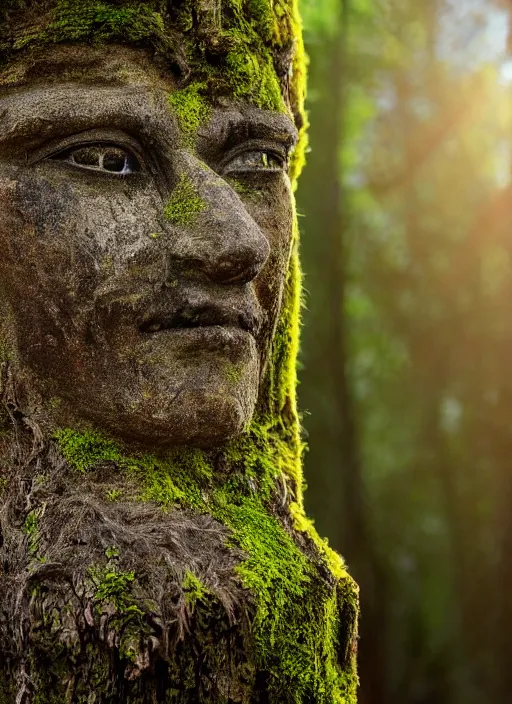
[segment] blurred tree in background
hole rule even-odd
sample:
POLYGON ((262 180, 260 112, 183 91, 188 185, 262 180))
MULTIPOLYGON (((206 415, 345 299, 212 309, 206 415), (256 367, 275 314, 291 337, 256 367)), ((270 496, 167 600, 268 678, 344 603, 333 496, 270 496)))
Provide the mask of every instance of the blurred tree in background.
POLYGON ((320 530, 345 555, 362 589, 361 704, 509 704, 512 700, 512 414, 512 62, 507 49, 510 2, 494 0, 302 0, 310 65, 310 156, 299 191, 306 291, 300 396, 309 451, 306 457, 310 509, 320 530))

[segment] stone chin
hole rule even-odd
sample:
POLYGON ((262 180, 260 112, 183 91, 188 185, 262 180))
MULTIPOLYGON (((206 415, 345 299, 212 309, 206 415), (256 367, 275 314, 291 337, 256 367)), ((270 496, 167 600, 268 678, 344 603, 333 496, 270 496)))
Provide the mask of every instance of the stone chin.
MULTIPOLYGON (((251 420, 255 406, 255 394, 247 393, 245 388, 229 388, 228 384, 216 387, 212 384, 208 387, 186 390, 172 407, 166 406, 167 399, 155 399, 162 402, 159 408, 154 404, 142 404, 135 413, 112 419, 112 432, 133 442, 135 440, 144 445, 161 447, 182 445, 207 449, 217 447, 240 434, 251 420)), ((102 417, 103 428, 106 420, 102 417)))
POLYGON ((90 367, 82 379, 75 379, 73 385, 60 382, 52 391, 63 400, 54 415, 55 424, 62 427, 80 425, 84 420, 128 442, 159 447, 182 445, 209 448, 221 445, 241 433, 250 422, 257 402, 260 382, 260 358, 255 339, 246 332, 216 327, 195 332, 171 333, 166 340, 163 334, 135 351, 137 359, 122 360, 116 355, 116 363, 108 355, 102 360, 110 370, 90 367))

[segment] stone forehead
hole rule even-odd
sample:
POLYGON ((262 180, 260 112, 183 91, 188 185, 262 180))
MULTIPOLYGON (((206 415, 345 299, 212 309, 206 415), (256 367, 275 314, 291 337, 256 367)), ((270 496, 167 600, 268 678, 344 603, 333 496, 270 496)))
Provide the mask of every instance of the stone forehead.
POLYGON ((182 81, 197 80, 204 84, 205 92, 224 94, 252 102, 260 107, 280 110, 287 106, 295 116, 298 126, 301 120, 301 94, 302 58, 297 58, 301 40, 295 0, 152 0, 142 3, 138 0, 3 0, 0 12, 0 65, 9 63, 14 58, 56 44, 97 44, 119 43, 148 48, 182 81))

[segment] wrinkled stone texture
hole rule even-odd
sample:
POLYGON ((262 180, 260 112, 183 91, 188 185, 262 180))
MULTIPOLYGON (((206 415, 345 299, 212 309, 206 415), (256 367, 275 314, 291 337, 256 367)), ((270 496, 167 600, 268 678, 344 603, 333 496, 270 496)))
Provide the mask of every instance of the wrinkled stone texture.
POLYGON ((302 57, 295 5, 283 0, 153 2, 61 0, 34 2, 10 1, 0 8, 0 364, 0 704, 95 703, 253 703, 327 704, 355 701, 356 590, 340 559, 318 537, 302 508, 299 425, 295 403, 295 365, 300 297, 296 223, 290 181, 299 171, 304 145, 302 57))
MULTIPOLYGON (((241 431, 252 416, 273 330, 276 324, 292 239, 293 216, 286 172, 238 174, 254 191, 261 186, 262 196, 242 198, 219 173, 232 167, 250 132, 268 148, 285 155, 296 139, 293 125, 287 116, 241 105, 216 109, 201 130, 194 151, 181 147, 179 124, 166 99, 173 86, 155 87, 149 70, 146 79, 123 79, 123 73, 145 69, 126 50, 118 58, 118 85, 88 86, 90 61, 98 72, 103 53, 93 49, 73 53, 74 68, 81 59, 84 65, 81 82, 37 86, 26 92, 8 92, 2 100, 5 165, 0 190, 2 213, 0 277, 11 311, 13 345, 22 367, 31 374, 31 388, 40 387, 41 397, 60 401, 53 421, 65 426, 86 418, 119 436, 146 443, 212 446, 241 431), (62 155, 85 143, 116 144, 137 155, 141 171, 126 177, 71 167, 62 155), (183 222, 168 221, 164 205, 182 178, 186 179, 202 208, 183 222), (28 140, 31 156, 26 160, 28 140)), ((66 51, 47 52, 46 60, 65 61, 66 51)), ((116 71, 107 64, 101 70, 113 83, 116 71)))

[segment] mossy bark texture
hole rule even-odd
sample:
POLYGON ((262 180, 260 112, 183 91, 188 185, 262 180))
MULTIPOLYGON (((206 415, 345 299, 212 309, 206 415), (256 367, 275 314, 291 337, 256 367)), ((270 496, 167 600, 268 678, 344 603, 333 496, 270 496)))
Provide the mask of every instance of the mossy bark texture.
MULTIPOLYGON (((295 240, 270 356, 252 424, 238 437, 215 449, 178 448, 147 452, 108 436, 102 428, 67 427, 41 431, 18 396, 9 352, 2 353, 1 397, 5 422, 0 448, 3 464, 0 487, 0 704, 147 704, 161 702, 180 704, 354 704, 356 697, 357 590, 342 561, 318 535, 303 511, 300 432, 295 393, 301 291, 297 225, 295 240)), ((4 0, 0 13, 0 46, 5 87, 16 80, 13 59, 37 66, 37 54, 48 45, 82 43, 127 43, 153 52, 155 61, 170 68, 184 87, 169 100, 191 136, 208 114, 208 105, 224 97, 291 114, 301 136, 292 167, 293 180, 299 175, 304 149, 304 59, 295 0, 130 0, 4 0)), ((203 209, 195 198, 185 213, 171 200, 165 217, 185 224, 203 209)))

